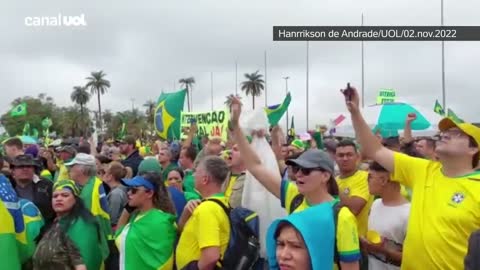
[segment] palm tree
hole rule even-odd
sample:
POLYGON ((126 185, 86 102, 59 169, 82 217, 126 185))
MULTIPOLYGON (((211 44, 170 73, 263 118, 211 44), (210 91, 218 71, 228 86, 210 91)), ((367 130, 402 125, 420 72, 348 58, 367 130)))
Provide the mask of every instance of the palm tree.
POLYGON ((190 94, 190 90, 191 92, 194 84, 195 84, 195 80, 194 77, 189 77, 187 78, 183 78, 179 80, 179 82, 181 85, 187 89, 187 98, 188 110, 191 111, 190 94))
POLYGON ((73 89, 74 89, 72 93, 71 94, 71 98, 72 102, 73 102, 80 106, 82 117, 84 114, 84 107, 86 103, 90 100, 90 93, 88 93, 86 87, 78 86, 74 86, 73 89))
POLYGON ((255 73, 251 73, 251 74, 246 73, 245 76, 247 80, 241 83, 241 90, 244 91, 247 96, 251 94, 253 103, 252 104, 254 110, 255 108, 255 98, 256 96, 260 96, 262 92, 264 89, 264 80, 262 79, 263 75, 259 74, 259 73, 258 69, 255 73))
POLYGON ((98 116, 99 116, 98 120, 100 124, 100 129, 102 129, 102 118, 101 105, 100 96, 106 93, 108 88, 111 86, 110 81, 106 80, 105 78, 106 74, 101 70, 102 71, 95 72, 91 72, 91 76, 86 78, 88 81, 86 85, 87 90, 89 88, 92 94, 97 94, 98 100, 98 112, 99 112, 98 116))
POLYGON ((232 95, 226 96, 226 101, 223 103, 229 108, 230 108, 233 101, 234 96, 235 97, 238 99, 242 98, 241 97, 237 95, 237 96, 234 95, 234 94, 230 94, 232 95))

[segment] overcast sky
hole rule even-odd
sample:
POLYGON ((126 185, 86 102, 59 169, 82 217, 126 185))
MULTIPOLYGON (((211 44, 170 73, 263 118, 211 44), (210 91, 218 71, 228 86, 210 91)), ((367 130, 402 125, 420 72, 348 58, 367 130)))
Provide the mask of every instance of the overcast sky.
MULTIPOLYGON (((360 25, 361 13, 365 15, 365 25, 440 25, 440 0, 428 0, 376 1, 372 0, 332 1, 299 0, 225 1, 94 1, 71 2, 65 1, 5 1, 0 2, 0 79, 2 87, 0 104, 7 112, 13 99, 27 95, 35 96, 44 91, 60 105, 69 105, 72 86, 84 84, 91 70, 105 70, 112 85, 107 95, 102 96, 103 107, 115 111, 131 109, 133 97, 135 107, 139 107, 148 99, 156 100, 162 89, 168 92, 180 87, 177 79, 193 75, 197 82, 193 89, 194 111, 205 111, 210 109, 211 72, 213 72, 214 106, 220 109, 227 95, 235 92, 235 61, 238 61, 238 82, 242 82, 244 73, 258 71, 265 73, 264 54, 267 50, 267 98, 269 104, 280 103, 285 94, 285 82, 281 77, 290 76, 289 85, 293 98, 290 111, 295 117, 296 128, 305 129, 306 42, 272 42, 272 29, 273 25, 360 25), (87 27, 27 27, 24 22, 26 16, 55 16, 59 14, 70 16, 85 14, 87 27)), ((380 88, 394 88, 400 98, 431 110, 436 99, 441 100, 441 42, 365 42, 365 96, 367 105, 373 103, 380 88)), ((345 110, 339 89, 349 82, 361 88, 361 42, 310 42, 310 76, 309 85, 310 127, 327 122, 329 118, 345 110)), ((480 121, 478 116, 480 61, 480 42, 448 42, 445 46, 447 105, 468 121, 480 121)), ((445 25, 480 25, 480 2, 476 0, 445 0, 445 25)), ((92 109, 98 108, 95 98, 87 106, 92 109)), ((265 96, 257 98, 257 104, 265 104, 265 96)), ((247 107, 251 107, 251 98, 243 99, 247 107)))

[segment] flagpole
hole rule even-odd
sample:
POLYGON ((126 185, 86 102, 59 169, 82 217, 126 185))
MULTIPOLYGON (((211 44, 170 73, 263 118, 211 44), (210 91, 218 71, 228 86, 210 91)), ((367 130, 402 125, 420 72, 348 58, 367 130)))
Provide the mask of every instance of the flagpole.
MULTIPOLYGON (((446 98, 445 79, 445 54, 444 56, 445 44, 443 39, 442 42, 442 86, 442 104, 444 109, 446 109, 446 98)), ((443 28, 444 24, 444 2, 445 1, 441 0, 441 25, 443 28)))
POLYGON ((235 95, 238 95, 238 64, 236 60, 235 63, 235 95))
MULTIPOLYGON (((365 75, 364 70, 364 42, 362 39, 361 44, 361 68, 362 78, 361 85, 362 83, 361 101, 362 107, 363 109, 365 105, 364 96, 365 93, 364 82, 365 75)), ((361 25, 363 28, 364 24, 364 17, 362 12, 361 21, 361 25)))
POLYGON ((211 111, 213 111, 213 106, 214 108, 213 101, 213 96, 214 98, 213 89, 213 72, 211 72, 211 111))
POLYGON ((269 106, 267 104, 267 52, 265 49, 264 54, 264 59, 265 75, 265 86, 264 90, 265 94, 265 107, 269 106))
MULTIPOLYGON (((287 107, 286 116, 286 130, 288 133, 289 125, 289 110, 287 107)), ((288 93, 288 79, 291 77, 287 76, 282 78, 285 79, 286 91, 286 96, 288 93)))
POLYGON ((309 129, 309 41, 307 41, 306 44, 306 126, 307 132, 309 129))

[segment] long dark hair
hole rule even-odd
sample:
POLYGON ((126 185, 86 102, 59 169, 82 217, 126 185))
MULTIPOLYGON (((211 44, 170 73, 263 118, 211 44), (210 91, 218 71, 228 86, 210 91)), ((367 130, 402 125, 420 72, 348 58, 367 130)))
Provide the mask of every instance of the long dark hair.
MULTIPOLYGON (((85 206, 83 200, 79 197, 74 195, 75 199, 75 203, 70 211, 62 218, 65 222, 63 226, 61 226, 62 230, 66 233, 72 224, 79 218, 83 219, 87 223, 93 224, 96 227, 98 240, 101 241, 100 227, 98 223, 93 215, 85 206)), ((51 227, 54 223, 51 222, 42 227, 38 236, 35 240, 36 244, 42 239, 44 235, 51 227)))
POLYGON ((162 179, 162 175, 158 173, 153 172, 149 172, 142 175, 145 179, 153 183, 156 188, 155 192, 154 190, 153 203, 154 207, 164 212, 169 213, 176 216, 176 210, 172 201, 170 194, 167 189, 162 179))

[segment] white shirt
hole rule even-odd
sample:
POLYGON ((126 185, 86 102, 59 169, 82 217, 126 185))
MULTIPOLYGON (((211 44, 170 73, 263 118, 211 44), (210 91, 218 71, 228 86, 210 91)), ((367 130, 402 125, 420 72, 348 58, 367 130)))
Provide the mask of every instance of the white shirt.
MULTIPOLYGON (((386 245, 398 246, 403 244, 406 235, 406 231, 409 217, 410 207, 410 203, 406 203, 398 206, 384 206, 382 199, 377 199, 372 204, 368 222, 368 231, 375 231, 380 234, 382 238, 386 238, 386 245)), ((371 255, 369 255, 369 270, 399 270, 400 268, 391 264, 385 263, 371 255)))

